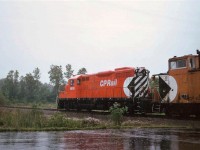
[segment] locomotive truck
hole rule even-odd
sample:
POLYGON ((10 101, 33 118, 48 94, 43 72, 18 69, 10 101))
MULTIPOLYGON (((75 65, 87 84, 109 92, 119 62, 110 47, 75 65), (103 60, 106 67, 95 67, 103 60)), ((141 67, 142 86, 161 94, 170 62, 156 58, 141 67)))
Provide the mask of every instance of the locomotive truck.
POLYGON ((57 100, 57 105, 59 109, 75 109, 79 110, 83 109, 92 110, 108 110, 113 103, 117 102, 121 104, 121 106, 127 106, 129 114, 139 113, 143 114, 157 112, 157 113, 164 112, 168 115, 193 115, 200 116, 200 53, 197 49, 197 55, 188 55, 177 57, 170 58, 168 62, 169 66, 168 72, 159 74, 153 75, 151 81, 149 77, 149 72, 146 68, 142 67, 135 68, 131 67, 116 68, 115 70, 111 71, 100 72, 95 74, 87 74, 77 75, 69 79, 68 83, 65 87, 65 91, 60 91, 57 100), (157 84, 153 84, 152 83, 150 87, 150 82, 154 82, 157 81, 157 84))

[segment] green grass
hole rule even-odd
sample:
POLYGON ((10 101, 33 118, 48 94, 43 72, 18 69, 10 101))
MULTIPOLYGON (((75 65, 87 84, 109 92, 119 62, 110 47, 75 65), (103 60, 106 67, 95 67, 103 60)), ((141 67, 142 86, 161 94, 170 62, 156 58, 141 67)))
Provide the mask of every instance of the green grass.
POLYGON ((32 110, 28 110, 24 111, 16 110, 8 111, 10 110, 1 110, 0 113, 0 131, 49 131, 56 130, 54 131, 62 130, 66 130, 95 129, 102 128, 103 125, 98 121, 92 118, 88 118, 80 120, 76 120, 67 118, 66 116, 61 113, 56 113, 53 115, 49 117, 45 116, 41 111, 34 109, 32 110))
POLYGON ((139 128, 166 128, 187 129, 200 129, 199 125, 200 123, 200 122, 191 121, 186 123, 184 122, 178 123, 174 121, 172 122, 168 121, 161 123, 156 122, 158 121, 141 121, 140 119, 136 120, 136 119, 131 120, 123 121, 121 125, 117 125, 113 124, 112 120, 102 121, 93 118, 73 119, 68 118, 67 116, 62 113, 56 113, 49 117, 49 116, 44 115, 41 111, 34 109, 32 110, 0 110, 0 132, 11 131, 57 131, 78 130, 87 130, 108 129, 118 129, 139 128), (192 124, 190 123, 193 122, 192 124))

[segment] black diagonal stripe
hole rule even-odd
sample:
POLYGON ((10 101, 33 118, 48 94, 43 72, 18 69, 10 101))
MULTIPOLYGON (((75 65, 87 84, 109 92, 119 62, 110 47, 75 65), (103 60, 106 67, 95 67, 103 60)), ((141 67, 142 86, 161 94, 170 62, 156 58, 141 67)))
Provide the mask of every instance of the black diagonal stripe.
POLYGON ((136 92, 135 87, 137 84, 140 84, 140 86, 139 85, 137 89, 141 88, 139 87, 143 85, 145 85, 143 84, 147 81, 145 79, 144 82, 142 83, 140 83, 142 79, 143 81, 144 77, 145 77, 147 76, 142 76, 135 84, 134 81, 140 76, 138 76, 133 79, 135 80, 132 80, 130 84, 129 83, 128 88, 131 92, 133 96, 134 96, 136 92))
POLYGON ((147 97, 149 92, 149 84, 147 82, 147 87, 145 93, 144 92, 144 97, 147 97))
POLYGON ((136 75, 135 73, 136 77, 133 78, 129 85, 132 86, 138 84, 139 81, 140 82, 146 75, 146 70, 144 69, 140 71, 136 71, 136 75), (141 78, 137 81, 137 83, 135 83, 135 79, 136 81, 140 76, 141 78), (138 73, 142 73, 142 75, 140 74, 139 76, 138 73), (141 76, 142 76, 143 77, 141 77, 141 76))
POLYGON ((161 98, 163 98, 168 94, 171 89, 169 85, 159 76, 159 91, 161 98))
MULTIPOLYGON (((141 83, 140 82, 140 87, 139 85, 137 89, 135 89, 135 92, 137 92, 141 87, 142 86, 146 83, 148 78, 146 79, 141 83)), ((135 86, 136 86, 136 85, 135 84, 135 86)))
POLYGON ((146 97, 148 96, 148 89, 147 89, 144 94, 143 96, 146 97))
MULTIPOLYGON (((136 96, 135 94, 135 97, 140 96, 138 95, 142 93, 146 94, 144 92, 148 85, 148 84, 144 87, 143 88, 136 96)), ((136 91, 135 93, 137 93, 136 91)), ((147 91, 148 91, 148 90, 147 89, 147 91)), ((143 94, 143 96, 144 96, 144 95, 143 94)))
POLYGON ((133 78, 131 82, 130 82, 128 86, 130 85, 130 86, 134 85, 135 80, 140 76, 137 76, 133 78))
POLYGON ((135 84, 134 82, 134 86, 135 86, 139 83, 142 81, 140 80, 142 80, 147 76, 142 76, 135 84))
POLYGON ((135 86, 145 77, 141 77, 137 82, 138 83, 134 83, 135 81, 139 76, 137 77, 135 77, 135 79, 131 81, 132 82, 128 85, 128 89, 133 93, 135 92, 135 88, 134 90, 135 86))
POLYGON ((141 88, 143 88, 141 92, 140 90, 140 93, 144 93, 144 92, 147 88, 148 84, 145 86, 141 88))
POLYGON ((139 77, 137 76, 135 77, 134 77, 130 83, 129 82, 128 89, 131 91, 132 95, 134 95, 134 86, 135 88, 134 84, 135 80, 139 77))

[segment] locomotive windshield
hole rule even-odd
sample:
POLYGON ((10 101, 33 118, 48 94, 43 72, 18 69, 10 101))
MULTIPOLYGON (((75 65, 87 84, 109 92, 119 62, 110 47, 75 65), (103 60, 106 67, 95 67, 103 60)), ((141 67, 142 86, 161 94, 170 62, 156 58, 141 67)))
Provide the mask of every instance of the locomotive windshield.
POLYGON ((180 60, 174 60, 170 62, 170 69, 172 69, 185 68, 186 66, 186 60, 184 59, 180 60))

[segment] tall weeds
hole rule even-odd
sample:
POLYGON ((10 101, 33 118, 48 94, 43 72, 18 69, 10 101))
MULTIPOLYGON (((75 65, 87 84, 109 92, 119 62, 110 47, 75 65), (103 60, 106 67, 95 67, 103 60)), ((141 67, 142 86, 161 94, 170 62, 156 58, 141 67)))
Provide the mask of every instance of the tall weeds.
POLYGON ((23 112, 19 110, 11 111, 5 110, 7 111, 1 111, 0 114, 0 123, 1 127, 19 128, 39 128, 44 127, 46 123, 46 119, 43 114, 43 113, 39 111, 32 109, 34 110, 29 111, 25 111, 23 112))
POLYGON ((63 114, 59 113, 55 113, 53 116, 52 115, 48 121, 48 127, 60 127, 75 128, 81 128, 81 121, 79 120, 74 120, 66 118, 63 114))
POLYGON ((89 123, 87 120, 76 120, 72 119, 66 118, 66 116, 61 113, 56 113, 49 117, 45 116, 42 112, 36 109, 32 109, 34 110, 25 110, 27 111, 15 110, 10 111, 8 110, 1 110, 0 113, 0 128, 10 128, 21 129, 32 128, 36 129, 49 128, 58 128, 62 127, 70 129, 82 128, 86 127, 93 127, 94 125, 94 123, 89 123), (87 121, 87 126, 86 125, 86 121, 87 121))

